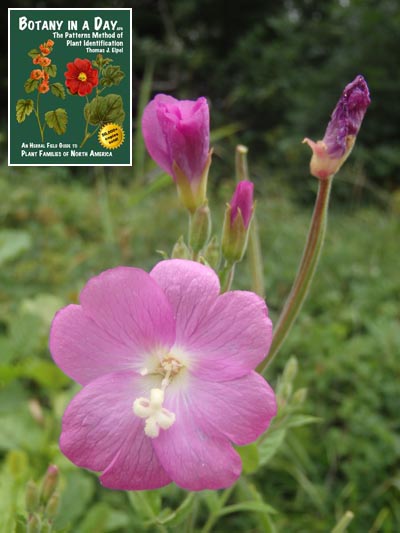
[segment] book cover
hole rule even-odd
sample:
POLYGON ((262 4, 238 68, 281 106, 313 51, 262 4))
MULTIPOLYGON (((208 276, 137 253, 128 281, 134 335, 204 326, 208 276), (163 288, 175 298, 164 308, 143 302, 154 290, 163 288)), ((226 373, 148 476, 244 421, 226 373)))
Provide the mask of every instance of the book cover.
POLYGON ((131 18, 132 12, 130 8, 76 9, 19 9, 9 8, 9 140, 8 165, 71 165, 131 165, 131 18))

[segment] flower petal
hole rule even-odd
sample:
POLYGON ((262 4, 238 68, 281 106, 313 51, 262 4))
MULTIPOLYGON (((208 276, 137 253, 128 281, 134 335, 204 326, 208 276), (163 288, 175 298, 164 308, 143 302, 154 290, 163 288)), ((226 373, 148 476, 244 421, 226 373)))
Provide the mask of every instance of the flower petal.
POLYGON ((191 372, 197 376, 210 381, 220 381, 234 379, 246 375, 258 365, 267 355, 272 339, 272 323, 268 316, 268 310, 264 300, 254 293, 245 291, 233 291, 220 295, 215 303, 199 321, 197 329, 193 330, 182 345, 194 362, 191 372))
POLYGON ((237 480, 241 472, 241 461, 239 456, 227 439, 206 434, 195 422, 190 406, 190 398, 181 394, 168 394, 167 388, 164 406, 176 415, 176 419, 173 425, 167 430, 161 430, 159 436, 153 439, 153 445, 160 463, 174 482, 182 488, 195 491, 207 489, 216 490, 230 486, 237 480))
POLYGON ((165 137, 160 125, 158 118, 157 111, 159 104, 171 104, 177 101, 173 97, 163 94, 159 94, 147 105, 144 111, 142 119, 142 129, 143 135, 147 149, 150 155, 163 170, 172 176, 173 173, 172 168, 173 161, 171 160, 165 137))
POLYGON ((148 396, 152 384, 151 379, 136 375, 132 372, 118 372, 103 376, 90 383, 75 396, 67 408, 63 418, 60 448, 69 459, 78 466, 104 472, 100 479, 103 485, 110 488, 122 490, 138 490, 158 488, 171 482, 170 478, 161 466, 153 449, 151 440, 144 433, 144 421, 135 416, 132 409, 133 401, 140 396, 148 396))
POLYGON ((205 433, 219 437, 223 435, 238 445, 246 445, 257 439, 268 427, 272 418, 276 415, 276 402, 275 395, 272 389, 262 376, 255 372, 251 372, 250 374, 235 380, 218 383, 205 381, 192 376, 189 383, 192 415, 197 424, 202 428, 205 433))
POLYGON ((218 277, 213 270, 197 262, 178 259, 160 261, 149 274, 163 290, 172 306, 176 324, 176 345, 184 345, 196 332, 208 310, 215 302, 220 290, 218 277))
POLYGON ((50 334, 50 350, 57 365, 68 375, 80 383, 87 384, 90 380, 109 372, 126 369, 142 370, 146 358, 152 352, 162 347, 169 349, 175 341, 175 325, 171 306, 162 290, 148 274, 140 269, 125 267, 119 267, 104 272, 90 280, 80 294, 81 306, 71 305, 58 312, 53 321, 50 334))
POLYGON ((193 364, 189 371, 204 379, 214 381, 230 380, 246 375, 262 361, 268 352, 272 338, 272 325, 265 302, 254 293, 243 291, 232 291, 219 296, 219 281, 214 271, 203 265, 190 261, 176 259, 159 262, 150 274, 163 289, 173 308, 176 321, 176 346, 185 351, 193 364))

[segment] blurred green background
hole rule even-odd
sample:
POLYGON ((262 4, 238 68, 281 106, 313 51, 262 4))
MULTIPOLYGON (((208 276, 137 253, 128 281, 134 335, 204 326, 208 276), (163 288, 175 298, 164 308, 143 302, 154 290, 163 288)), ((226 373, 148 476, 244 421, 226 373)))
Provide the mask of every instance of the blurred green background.
MULTIPOLYGON (((344 86, 360 73, 366 77, 373 97, 352 156, 335 179, 325 250, 311 293, 295 328, 267 379, 275 386, 284 364, 291 355, 298 359, 299 371, 289 389, 309 389, 300 411, 314 424, 300 426, 294 421, 284 434, 275 429, 274 436, 283 441, 257 474, 250 475, 250 486, 240 486, 231 494, 231 503, 245 491, 249 500, 260 496, 277 511, 265 520, 261 513, 239 512, 222 517, 212 531, 309 533, 331 531, 347 509, 355 513, 349 532, 400 532, 400 440, 399 436, 400 320, 399 232, 400 228, 399 147, 400 95, 400 4, 394 0, 289 1, 276 2, 239 0, 229 5, 221 0, 137 0, 134 4, 86 2, 86 7, 133 7, 133 48, 134 168, 7 168, 7 76, 0 78, 2 117, 0 185, 0 532, 20 531, 24 512, 24 486, 28 479, 40 480, 50 462, 61 467, 61 509, 55 524, 57 530, 81 533, 102 532, 159 531, 151 517, 160 507, 177 507, 183 494, 173 486, 145 512, 135 495, 102 489, 93 474, 78 469, 61 456, 57 445, 63 408, 78 388, 54 366, 47 350, 48 329, 55 310, 75 300, 87 278, 119 263, 150 269, 160 257, 155 250, 170 252, 177 237, 186 232, 186 215, 179 206, 171 180, 161 174, 145 154, 138 124, 142 106, 157 91, 183 98, 208 97, 215 153, 210 178, 210 199, 216 235, 233 187, 235 144, 248 144, 251 176, 255 180, 268 304, 275 321, 288 293, 304 243, 317 184, 308 174, 309 150, 300 143, 304 136, 321 139, 331 112, 344 86)), ((79 2, 14 2, 13 7, 76 7, 79 2)), ((212 497, 206 494, 198 498, 198 523, 204 525, 212 497)), ((238 268, 235 287, 248 288, 250 277, 246 261, 238 268)), ((6 47, 6 14, 3 8, 2 35, 6 47)), ((185 530, 171 521, 166 531, 185 530)), ((281 401, 296 401, 287 389, 281 401)), ((0 60, 5 73, 7 68, 5 53, 0 60)))

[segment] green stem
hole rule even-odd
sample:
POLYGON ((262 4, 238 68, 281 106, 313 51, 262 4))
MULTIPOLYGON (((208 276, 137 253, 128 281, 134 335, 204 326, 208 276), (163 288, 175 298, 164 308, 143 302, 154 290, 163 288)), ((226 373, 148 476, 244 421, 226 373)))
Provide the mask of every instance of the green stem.
POLYGON ((41 124, 40 117, 39 104, 40 92, 38 91, 37 97, 35 114, 37 119, 38 124, 42 142, 44 142, 44 130, 41 124))
POLYGON ((261 363, 257 369, 261 374, 272 363, 293 325, 306 298, 314 276, 320 257, 324 241, 326 231, 329 200, 332 182, 332 178, 325 180, 319 180, 319 187, 311 223, 301 262, 296 277, 289 295, 274 330, 273 338, 268 358, 261 363))
POLYGON ((210 514, 204 526, 201 531, 201 533, 209 533, 212 529, 212 528, 219 518, 219 514, 221 510, 225 505, 232 493, 235 487, 235 484, 223 491, 218 501, 218 505, 216 509, 210 514))
MULTIPOLYGON (((252 219, 249 231, 248 244, 248 262, 250 267, 252 282, 251 290, 264 298, 265 296, 265 289, 263 269, 263 262, 257 221, 256 218, 256 213, 254 213, 252 219)), ((236 183, 243 180, 250 180, 249 176, 248 161, 247 157, 248 149, 245 145, 236 145, 235 162, 236 183)))
POLYGON ((221 294, 226 292, 230 290, 233 281, 235 269, 235 264, 231 264, 227 262, 226 261, 224 267, 220 270, 219 275, 220 284, 221 288, 220 292, 221 294))
POLYGON ((344 533, 347 529, 348 526, 353 519, 354 517, 354 513, 350 511, 346 511, 345 513, 336 525, 332 530, 331 533, 344 533))
POLYGON ((250 268, 252 283, 251 290, 263 298, 265 298, 265 289, 262 254, 257 220, 254 212, 249 232, 248 251, 248 261, 250 268))

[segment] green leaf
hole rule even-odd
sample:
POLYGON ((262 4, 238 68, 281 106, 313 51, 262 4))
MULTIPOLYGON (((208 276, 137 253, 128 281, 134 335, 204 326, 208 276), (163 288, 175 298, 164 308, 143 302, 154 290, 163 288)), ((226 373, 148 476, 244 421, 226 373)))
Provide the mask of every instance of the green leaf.
POLYGON ((89 121, 91 125, 103 125, 109 123, 123 124, 122 123, 125 117, 125 113, 123 109, 123 104, 121 96, 114 94, 110 94, 104 97, 100 96, 95 97, 91 102, 85 105, 84 112, 85 118, 89 121))
POLYGON ((238 512, 256 512, 264 514, 276 514, 277 512, 273 507, 269 505, 262 502, 256 501, 249 501, 247 502, 243 502, 236 504, 231 505, 224 507, 218 512, 218 516, 222 516, 238 512))
POLYGON ((192 506, 195 495, 195 493, 191 492, 186 497, 180 506, 165 517, 157 519, 153 522, 158 523, 163 525, 168 524, 172 527, 178 525, 192 512, 193 506, 192 506))
POLYGON ((49 111, 45 113, 45 120, 48 126, 53 129, 56 133, 60 135, 66 132, 68 120, 68 116, 66 110, 61 108, 57 108, 57 109, 53 111, 49 111))
POLYGON ((21 99, 17 101, 16 108, 16 118, 18 123, 22 123, 25 119, 25 118, 31 114, 34 108, 34 104, 33 100, 29 99, 23 100, 25 99, 21 99))
POLYGON ((109 65, 105 70, 103 76, 100 81, 101 85, 108 87, 115 85, 115 86, 119 85, 122 80, 125 76, 125 72, 121 71, 120 66, 114 65, 115 66, 109 65))
POLYGON ((30 414, 25 404, 20 409, 0 415, 0 450, 24 449, 33 452, 43 446, 43 429, 39 427, 30 414))
MULTIPOLYGON (((69 524, 73 524, 80 516, 86 514, 95 491, 95 477, 79 470, 75 470, 64 474, 66 485, 61 494, 60 510, 55 520, 54 526, 56 530, 64 528, 69 524)), ((72 528, 72 531, 76 531, 76 528, 72 528)))
POLYGON ((60 83, 58 82, 50 85, 50 87, 52 94, 63 99, 65 99, 66 95, 64 86, 60 83))
POLYGON ((33 59, 40 55, 41 55, 41 53, 38 49, 34 48, 29 51, 27 55, 33 59))
POLYGON ((284 428, 269 431, 266 436, 261 442, 258 446, 260 467, 267 464, 277 452, 284 440, 286 433, 286 429, 284 428))
POLYGON ((24 86, 25 91, 28 93, 30 93, 37 89, 37 88, 39 85, 39 80, 35 80, 30 78, 28 78, 25 83, 24 86))
POLYGON ((44 66, 44 71, 47 72, 50 77, 55 77, 57 73, 57 68, 55 64, 51 63, 51 64, 45 67, 44 66))
POLYGON ((308 415, 304 415, 298 414, 299 415, 295 415, 291 416, 282 424, 286 429, 292 427, 298 427, 310 424, 317 423, 321 422, 323 420, 321 418, 313 416, 308 415))
POLYGON ((17 258, 32 246, 32 240, 30 234, 21 230, 6 229, 4 230, 0 230, 0 265, 2 265, 6 262, 17 258))
POLYGON ((111 509, 109 505, 103 502, 99 502, 92 506, 85 514, 85 518, 81 523, 79 529, 79 533, 104 533, 107 531, 106 527, 109 517, 111 509))
POLYGON ((245 446, 237 447, 236 450, 239 454, 241 458, 243 467, 243 471, 246 475, 254 472, 257 470, 259 463, 259 455, 258 448, 256 442, 245 446))

